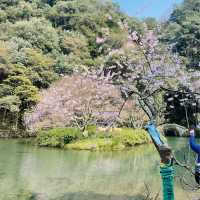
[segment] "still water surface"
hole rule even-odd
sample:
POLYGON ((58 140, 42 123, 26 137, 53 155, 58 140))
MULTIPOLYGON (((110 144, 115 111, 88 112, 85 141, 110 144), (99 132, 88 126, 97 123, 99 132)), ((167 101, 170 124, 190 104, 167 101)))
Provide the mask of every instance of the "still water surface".
MULTIPOLYGON (((0 140, 0 200, 140 200, 142 195, 146 193, 145 184, 154 195, 161 190, 161 184, 159 172, 159 158, 153 146, 151 145, 145 145, 137 147, 130 151, 114 152, 99 152, 77 151, 67 151, 56 149, 44 148, 40 148, 26 144, 21 143, 20 140, 0 140)), ((187 140, 183 138, 174 138, 169 140, 170 145, 174 148, 176 155, 180 158, 184 159, 183 153, 188 154, 187 140)), ((192 192, 183 189, 177 177, 175 192, 177 200, 188 199, 196 197, 200 197, 200 192, 192 192)), ((176 176, 188 176, 183 169, 176 169, 176 176)))

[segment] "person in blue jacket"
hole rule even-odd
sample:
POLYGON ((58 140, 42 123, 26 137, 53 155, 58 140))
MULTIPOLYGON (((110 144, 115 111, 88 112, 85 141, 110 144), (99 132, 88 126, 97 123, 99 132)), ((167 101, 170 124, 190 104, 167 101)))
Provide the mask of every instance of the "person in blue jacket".
POLYGON ((191 148, 197 155, 195 170, 195 179, 198 184, 200 184, 200 144, 197 144, 196 141, 195 136, 195 132, 194 128, 191 128, 189 132, 190 134, 189 143, 191 148))

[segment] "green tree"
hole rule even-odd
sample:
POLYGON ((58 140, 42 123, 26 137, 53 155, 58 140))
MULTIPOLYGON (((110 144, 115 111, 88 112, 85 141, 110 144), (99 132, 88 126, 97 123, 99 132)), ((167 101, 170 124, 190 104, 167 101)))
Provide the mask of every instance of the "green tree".
POLYGON ((152 17, 148 17, 144 19, 145 24, 146 22, 147 27, 149 30, 153 30, 157 27, 158 23, 155 18, 152 17))
POLYGON ((28 49, 24 49, 24 51, 26 55, 26 61, 24 64, 27 68, 28 69, 26 74, 29 77, 33 84, 39 88, 47 88, 52 82, 58 78, 58 77, 53 70, 53 67, 55 63, 53 59, 47 56, 36 50, 26 48, 28 49))
POLYGON ((10 37, 16 37, 24 39, 24 40, 29 42, 33 47, 40 49, 45 53, 48 53, 54 51, 58 51, 59 49, 59 38, 57 32, 51 25, 47 20, 43 19, 32 18, 30 21, 20 21, 15 23, 11 28, 10 37))
POLYGON ((5 9, 9 6, 16 6, 19 2, 21 0, 0 0, 0 7, 1 9, 5 9))
POLYGON ((162 39, 163 41, 168 43, 168 44, 172 45, 174 52, 177 52, 182 56, 187 58, 189 67, 199 68, 200 58, 200 52, 199 48, 200 42, 200 0, 185 0, 182 5, 178 6, 173 12, 170 17, 169 21, 168 21, 163 28, 164 32, 162 39))
POLYGON ((141 22, 135 18, 129 17, 120 11, 119 6, 110 0, 101 1, 97 0, 6 0, 0 0, 0 109, 1 113, 13 113, 20 114, 20 121, 25 110, 29 109, 37 102, 39 89, 48 88, 53 82, 59 78, 59 75, 85 72, 101 67, 109 54, 120 50, 127 45, 128 33, 129 29, 142 32, 143 26, 141 22))
POLYGON ((47 18, 52 22, 55 27, 62 27, 62 29, 66 30, 79 32, 86 37, 88 41, 90 54, 93 58, 98 56, 102 54, 106 55, 108 52, 106 50, 118 47, 121 45, 121 40, 120 35, 125 31, 122 21, 127 18, 121 11, 120 13, 119 7, 108 0, 104 1, 93 0, 79 1, 59 1, 51 8, 49 10, 47 14, 47 18), (96 42, 97 38, 101 38, 104 42, 100 44, 96 42), (105 30, 107 29, 106 33, 109 35, 105 35, 105 30))

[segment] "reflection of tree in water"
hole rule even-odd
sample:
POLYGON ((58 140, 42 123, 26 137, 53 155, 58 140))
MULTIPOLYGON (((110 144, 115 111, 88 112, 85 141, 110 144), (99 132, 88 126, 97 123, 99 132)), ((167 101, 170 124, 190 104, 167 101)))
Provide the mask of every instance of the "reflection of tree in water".
MULTIPOLYGON (((134 150, 118 152, 79 152, 51 151, 51 159, 49 159, 46 153, 42 151, 39 153, 40 157, 36 156, 37 154, 31 156, 27 156, 24 160, 24 165, 27 167, 22 169, 23 173, 21 175, 26 182, 29 190, 36 193, 45 191, 45 195, 52 198, 59 199, 60 194, 66 194, 65 198, 69 193, 69 197, 65 199, 71 199, 71 193, 76 194, 80 192, 84 194, 88 192, 101 194, 105 196, 111 193, 115 194, 116 196, 120 195, 120 197, 124 196, 124 199, 127 199, 126 194, 132 197, 139 193, 144 194, 143 190, 144 188, 144 182, 151 186, 150 190, 156 193, 155 187, 159 180, 159 173, 156 173, 157 169, 157 164, 155 160, 159 160, 157 154, 154 154, 154 149, 153 145, 145 145, 134 148, 134 150), (40 179, 40 188, 34 184, 40 179), (62 163, 62 167, 58 167, 58 163, 62 163)), ((35 199, 48 200, 51 198, 46 198, 36 195, 35 199)), ((74 197, 74 200, 82 200, 77 197, 74 197)))
POLYGON ((16 194, 16 198, 19 200, 38 200, 40 199, 43 200, 39 197, 41 196, 35 193, 33 193, 28 190, 21 190, 18 194, 17 196, 16 194))
MULTIPOLYGON (((62 199, 71 200, 92 200, 111 199, 130 200, 143 200, 146 194, 144 183, 148 185, 153 198, 159 190, 158 185, 161 187, 158 168, 159 158, 153 145, 144 145, 136 147, 132 150, 126 151, 107 152, 63 151, 52 149, 39 149, 17 144, 11 147, 10 142, 1 150, 2 155, 0 154, 1 159, 0 168, 3 167, 0 171, 5 172, 2 176, 0 186, 0 199, 13 200, 58 200, 62 199), (138 195, 139 194, 144 194, 144 196, 138 195), (9 161, 5 160, 9 157, 9 161), (16 173, 13 176, 12 172, 16 173)), ((182 157, 183 152, 187 152, 187 140, 184 138, 174 138, 168 141, 178 155, 179 151, 182 157)), ((184 199, 183 191, 178 182, 175 185, 177 192, 177 199, 184 199)), ((179 175, 183 172, 181 168, 179 175)))

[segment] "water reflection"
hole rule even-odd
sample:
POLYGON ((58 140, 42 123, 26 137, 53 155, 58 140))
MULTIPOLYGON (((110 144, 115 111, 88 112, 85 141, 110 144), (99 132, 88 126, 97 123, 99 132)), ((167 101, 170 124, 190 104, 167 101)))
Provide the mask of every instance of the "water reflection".
MULTIPOLYGON (((145 193, 144 183, 149 185, 151 190, 155 193, 159 192, 161 186, 158 166, 159 158, 152 144, 138 147, 131 151, 111 152, 64 151, 56 149, 51 149, 39 148, 28 145, 21 144, 16 140, 0 140, 0 199, 5 200, 81 200, 119 200, 135 200, 142 200, 145 193)), ((170 144, 174 147, 185 151, 186 140, 170 141, 170 144)), ((178 200, 189 193, 184 192, 178 183, 176 185, 176 194, 178 200)), ((179 169, 179 173, 183 172, 179 169)))

